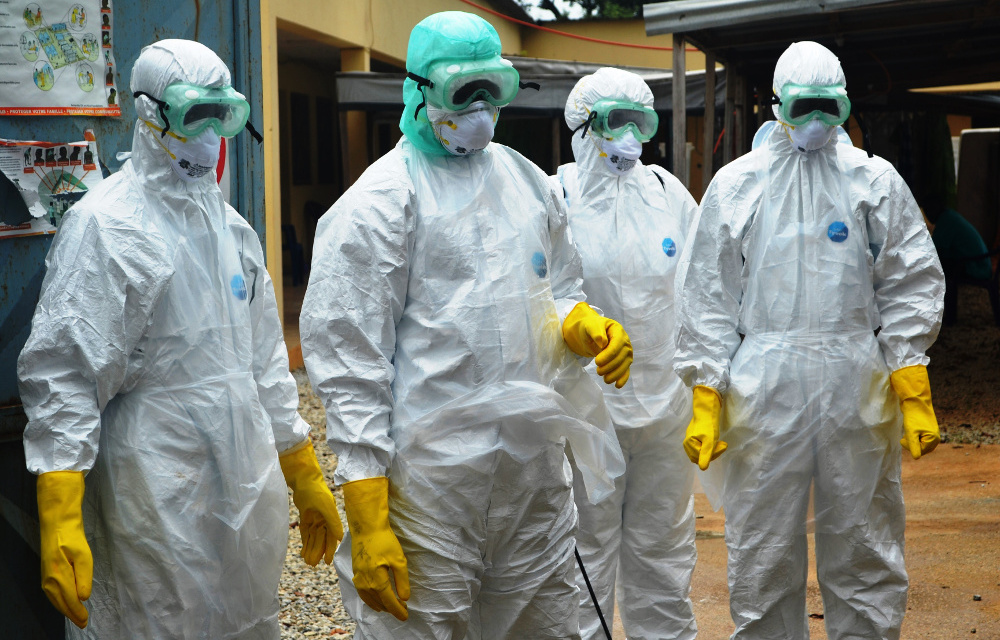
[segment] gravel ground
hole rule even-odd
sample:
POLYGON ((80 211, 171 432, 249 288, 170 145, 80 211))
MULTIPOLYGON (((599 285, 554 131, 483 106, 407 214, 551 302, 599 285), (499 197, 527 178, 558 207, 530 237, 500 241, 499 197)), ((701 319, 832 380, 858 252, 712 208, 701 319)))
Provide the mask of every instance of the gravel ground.
POLYGON ((932 387, 932 398, 941 429, 942 441, 960 444, 1000 444, 1000 328, 994 324, 987 291, 974 287, 963 287, 959 292, 958 317, 954 325, 943 327, 936 343, 928 352, 931 362, 928 369, 932 387))
MULTIPOLYGON (((282 639, 352 638, 355 625, 342 605, 337 573, 332 566, 322 562, 315 568, 305 564, 300 557, 301 541, 297 528, 299 515, 290 500, 290 522, 289 541, 284 571, 280 582, 279 593, 281 604, 280 620, 283 626, 282 639)), ((325 424, 325 413, 319 400, 313 393, 304 369, 293 372, 298 386, 300 415, 312 426, 312 436, 315 448, 328 485, 332 488, 336 458, 326 445, 325 424)), ((341 510, 341 517, 346 526, 346 518, 343 513, 343 496, 340 488, 334 488, 333 492, 341 510)))
MULTIPOLYGON (((959 444, 1000 443, 1000 328, 994 326, 987 293, 982 289, 965 288, 960 292, 958 320, 955 325, 943 328, 936 343, 929 351, 934 404, 941 428, 943 442, 959 444)), ((298 514, 290 504, 290 536, 285 568, 280 586, 282 638, 298 640, 308 638, 351 638, 355 625, 342 606, 337 576, 332 566, 321 564, 315 568, 308 567, 299 556, 301 544, 297 530, 298 514)), ((336 459, 325 443, 325 415, 321 404, 312 391, 304 369, 293 372, 298 385, 300 414, 310 423, 315 447, 328 484, 332 487, 336 459)), ((341 509, 343 502, 341 490, 333 489, 341 509)))

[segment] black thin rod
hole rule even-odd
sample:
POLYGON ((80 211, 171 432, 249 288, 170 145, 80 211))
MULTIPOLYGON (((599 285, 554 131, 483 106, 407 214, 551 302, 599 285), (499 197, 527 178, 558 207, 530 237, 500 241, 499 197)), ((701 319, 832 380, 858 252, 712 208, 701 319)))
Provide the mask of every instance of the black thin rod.
POLYGON ((588 576, 578 549, 575 546, 574 551, 578 565, 580 569, 599 618, 607 640, 612 640, 612 635, 609 629, 598 601, 595 593, 588 576))

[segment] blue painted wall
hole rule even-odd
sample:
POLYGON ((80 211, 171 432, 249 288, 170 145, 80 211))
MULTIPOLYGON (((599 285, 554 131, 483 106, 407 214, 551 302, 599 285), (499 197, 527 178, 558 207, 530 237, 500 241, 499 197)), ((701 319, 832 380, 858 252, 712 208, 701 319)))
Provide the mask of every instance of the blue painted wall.
MULTIPOLYGON (((26 341, 44 270, 44 259, 53 237, 0 239, 0 559, 0 624, 5 638, 61 638, 63 619, 47 601, 39 586, 37 546, 37 512, 35 504, 34 477, 26 472, 20 436, 25 420, 16 391, 16 358, 26 341)), ((132 66, 143 46, 164 38, 196 39, 216 51, 232 70, 234 86, 251 100, 251 122, 262 125, 260 15, 259 0, 113 0, 113 47, 122 117, 0 117, 0 138, 57 141, 81 141, 86 127, 95 130, 101 160, 113 172, 121 168, 116 153, 130 150, 135 113, 128 86, 132 66)), ((234 206, 250 221, 264 242, 263 154, 248 134, 240 134, 231 144, 234 206)))

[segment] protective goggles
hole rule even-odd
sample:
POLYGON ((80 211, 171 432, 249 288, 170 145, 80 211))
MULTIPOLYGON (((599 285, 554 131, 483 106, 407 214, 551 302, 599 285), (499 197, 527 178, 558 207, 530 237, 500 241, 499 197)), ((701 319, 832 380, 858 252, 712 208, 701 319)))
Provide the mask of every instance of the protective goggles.
POLYGON ((468 107, 471 103, 482 100, 498 107, 506 106, 515 98, 521 85, 519 74, 510 61, 497 56, 489 59, 479 60, 444 60, 436 62, 429 72, 427 78, 408 72, 407 77, 415 81, 423 91, 424 101, 416 110, 428 103, 435 107, 457 112, 468 107))
POLYGON ((781 90, 781 97, 775 96, 772 102, 779 106, 780 119, 785 123, 797 126, 817 118, 829 126, 840 125, 848 119, 852 107, 844 86, 828 86, 818 87, 787 84, 781 90))
POLYGON ((651 108, 641 104, 628 101, 609 99, 601 99, 594 104, 587 120, 573 131, 573 133, 582 128, 584 136, 588 128, 592 128, 598 135, 611 138, 619 137, 627 131, 632 131, 633 135, 641 142, 646 142, 654 136, 658 127, 658 117, 655 111, 651 108))
POLYGON ((164 90, 162 99, 158 99, 145 92, 140 91, 134 92, 134 97, 144 95, 158 105, 160 117, 164 125, 161 137, 169 132, 189 137, 197 136, 210 126, 221 137, 233 137, 246 127, 260 141, 259 134, 248 123, 250 105, 244 96, 229 86, 214 88, 203 87, 185 83, 173 83, 164 90))

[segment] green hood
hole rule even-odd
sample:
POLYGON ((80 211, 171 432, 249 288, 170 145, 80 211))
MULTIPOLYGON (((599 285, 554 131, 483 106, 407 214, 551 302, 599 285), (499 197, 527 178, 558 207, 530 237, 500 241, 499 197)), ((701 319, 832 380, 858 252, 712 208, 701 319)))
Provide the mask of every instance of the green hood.
MULTIPOLYGON (((457 11, 447 11, 434 14, 424 19, 413 28, 408 45, 406 64, 407 72, 426 78, 433 62, 444 59, 487 59, 501 55, 501 44, 497 32, 489 22, 473 14, 457 11)), ((412 144, 425 153, 444 156, 449 154, 438 140, 426 115, 426 107, 420 109, 416 117, 417 109, 424 101, 423 93, 412 78, 404 80, 403 95, 405 107, 400 122, 400 129, 412 144)))

